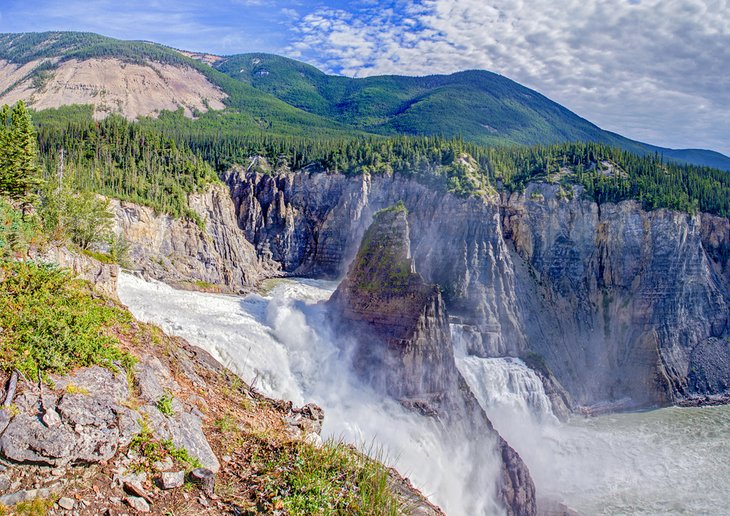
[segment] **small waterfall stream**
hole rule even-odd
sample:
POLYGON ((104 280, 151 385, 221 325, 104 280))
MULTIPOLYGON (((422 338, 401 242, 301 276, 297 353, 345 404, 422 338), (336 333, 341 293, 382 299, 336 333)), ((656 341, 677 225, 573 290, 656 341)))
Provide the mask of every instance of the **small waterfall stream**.
POLYGON ((483 358, 467 354, 463 337, 464 327, 459 324, 451 324, 451 331, 457 366, 480 403, 495 425, 499 425, 500 414, 504 413, 509 414, 509 420, 522 420, 553 425, 557 420, 553 412, 552 404, 545 391, 541 379, 518 358, 483 358))
POLYGON ((508 410, 514 414, 519 414, 525 417, 535 418, 540 422, 554 422, 556 418, 553 413, 551 401, 545 393, 543 384, 539 377, 520 360, 513 358, 481 358, 473 356, 463 356, 457 358, 457 365, 469 385, 482 406, 488 411, 501 410, 508 410))

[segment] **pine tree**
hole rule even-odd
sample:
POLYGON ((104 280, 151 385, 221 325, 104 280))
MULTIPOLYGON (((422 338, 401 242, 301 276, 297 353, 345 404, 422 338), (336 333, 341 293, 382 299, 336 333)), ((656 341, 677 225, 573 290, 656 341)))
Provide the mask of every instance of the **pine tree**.
POLYGON ((8 124, 10 119, 10 111, 8 105, 4 105, 0 110, 0 194, 4 194, 9 188, 12 182, 11 177, 11 173, 10 162, 11 144, 8 124))
POLYGON ((0 193, 22 203, 25 212, 34 198, 34 191, 41 183, 38 162, 36 133, 29 113, 23 102, 19 100, 8 117, 8 107, 4 106, 0 112, 0 125, 2 125, 2 138, 0 142, 2 149, 0 153, 0 193))

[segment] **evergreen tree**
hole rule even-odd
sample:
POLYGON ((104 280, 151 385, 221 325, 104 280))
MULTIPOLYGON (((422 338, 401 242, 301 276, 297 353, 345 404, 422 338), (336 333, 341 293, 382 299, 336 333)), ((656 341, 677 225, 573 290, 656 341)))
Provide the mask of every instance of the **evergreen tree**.
POLYGON ((19 101, 10 113, 8 106, 4 106, 0 112, 0 194, 23 203, 25 211, 34 198, 34 191, 40 184, 36 133, 30 115, 23 101, 19 101))

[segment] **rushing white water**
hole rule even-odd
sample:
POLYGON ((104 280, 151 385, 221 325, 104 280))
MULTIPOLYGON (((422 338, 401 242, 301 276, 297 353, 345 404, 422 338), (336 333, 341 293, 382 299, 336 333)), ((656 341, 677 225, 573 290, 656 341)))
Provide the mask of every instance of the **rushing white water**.
POLYGON ((565 502, 582 514, 694 514, 721 515, 730 514, 730 460, 730 407, 671 408, 639 413, 619 414, 590 418, 577 417, 562 425, 549 413, 549 401, 537 376, 517 359, 484 359, 457 354, 457 365, 498 431, 516 449, 528 466, 540 495, 565 502))
POLYGON ((540 422, 550 422, 554 420, 551 401, 545 393, 543 384, 539 377, 526 366, 522 361, 512 358, 494 358, 484 359, 473 356, 457 356, 457 363, 458 367, 482 405, 491 411, 502 410, 521 418, 532 418, 540 422))
POLYGON ((485 440, 447 442, 432 420, 406 411, 398 404, 377 395, 350 375, 348 362, 340 350, 347 347, 328 334, 324 308, 316 303, 330 297, 336 285, 330 282, 301 280, 278 282, 268 294, 239 297, 179 291, 161 283, 148 282, 129 274, 121 274, 119 281, 119 297, 140 320, 154 323, 170 333, 180 336, 210 352, 216 359, 269 396, 291 400, 297 404, 315 402, 325 410, 324 437, 340 438, 367 448, 380 445, 389 461, 450 514, 497 514, 492 486, 496 485, 498 461, 494 455, 492 443, 485 440))
MULTIPOLYGON (((289 399, 299 404, 314 401, 326 410, 324 434, 367 445, 374 441, 382 445, 397 467, 451 514, 495 514, 492 493, 484 489, 496 477, 473 479, 473 463, 496 462, 489 447, 447 445, 430 420, 404 411, 397 404, 380 398, 348 375, 346 361, 338 351, 342 345, 327 334, 323 308, 315 303, 328 298, 336 285, 319 281, 287 281, 279 283, 269 294, 238 297, 178 291, 159 283, 150 283, 128 274, 120 275, 119 296, 138 318, 151 322, 206 349, 227 366, 268 395, 289 399)), ((457 341, 457 365, 495 426, 527 463, 540 495, 561 500, 584 514, 730 514, 730 437, 730 407, 690 409, 671 408, 649 412, 574 419, 563 425, 552 416, 541 382, 522 362, 510 359, 483 359, 464 355, 457 341)))

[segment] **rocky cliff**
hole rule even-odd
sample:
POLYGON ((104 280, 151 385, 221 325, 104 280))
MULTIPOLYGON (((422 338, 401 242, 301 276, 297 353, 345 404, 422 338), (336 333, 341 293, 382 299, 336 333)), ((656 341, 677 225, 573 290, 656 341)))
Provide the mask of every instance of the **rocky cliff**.
POLYGON ((206 192, 190 195, 189 201, 190 206, 204 222, 200 225, 188 219, 175 219, 169 216, 155 213, 153 209, 122 201, 111 201, 115 217, 116 233, 124 238, 129 245, 129 266, 142 271, 147 276, 179 287, 239 292, 247 290, 265 278, 277 275, 277 265, 268 260, 259 258, 243 231, 239 229, 230 195, 224 186, 218 185, 209 188, 206 192))
MULTIPOLYGON (((366 232, 359 250, 346 276, 328 303, 338 335, 355 338, 356 343, 352 351, 354 371, 365 381, 382 393, 396 399, 405 406, 437 419, 451 438, 468 440, 476 443, 488 438, 495 439, 501 470, 498 482, 498 496, 507 514, 524 515, 535 514, 535 489, 526 467, 518 455, 495 431, 456 367, 445 306, 438 286, 426 283, 415 270, 410 253, 409 229, 404 205, 400 204, 378 212, 373 223, 366 232)), ((482 490, 487 486, 473 486, 482 490)))
POLYGON ((45 249, 32 249, 30 255, 32 259, 43 262, 54 263, 63 268, 70 269, 75 276, 92 283, 97 291, 113 299, 117 300, 117 282, 119 274, 119 265, 102 263, 95 259, 82 253, 72 251, 67 247, 56 245, 52 245, 45 249))
POLYGON ((225 178, 233 196, 238 222, 258 253, 280 263, 284 273, 342 277, 376 211, 402 200, 409 211, 410 241, 414 263, 427 282, 440 285, 448 310, 472 328, 468 351, 483 356, 537 356, 567 390, 579 406, 621 408, 658 405, 727 393, 730 374, 730 349, 727 345, 730 272, 728 220, 706 214, 692 215, 665 210, 645 212, 636 201, 599 205, 583 197, 579 186, 569 195, 559 184, 532 184, 525 192, 484 198, 458 198, 401 177, 352 177, 323 173, 283 173, 264 175, 235 169, 225 178))

